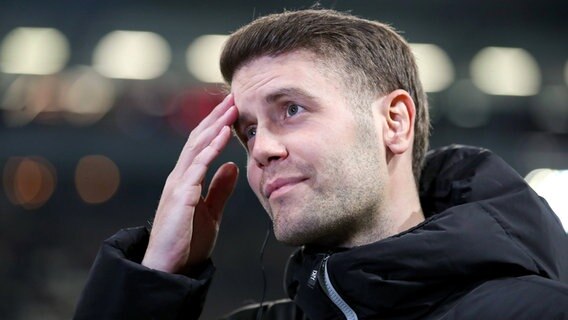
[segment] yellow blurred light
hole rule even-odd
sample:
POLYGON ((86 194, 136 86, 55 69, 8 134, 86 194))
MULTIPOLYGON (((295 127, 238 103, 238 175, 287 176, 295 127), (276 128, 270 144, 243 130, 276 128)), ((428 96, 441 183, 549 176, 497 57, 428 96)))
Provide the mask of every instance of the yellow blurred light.
POLYGON ((93 59, 93 65, 98 72, 105 76, 112 78, 145 80, 159 77, 166 71, 171 61, 171 52, 168 44, 165 39, 156 33, 139 31, 119 31, 111 32, 101 39, 95 49, 93 59))
POLYGON ((453 82, 455 73, 453 63, 445 51, 437 45, 429 44, 411 43, 410 46, 415 56, 419 71, 421 81, 426 92, 438 92, 444 90, 453 82))
POLYGON ((93 124, 104 116, 110 109, 114 103, 115 95, 114 87, 110 80, 102 76, 90 67, 80 67, 73 70, 66 75, 66 86, 62 93, 62 107, 68 112, 65 115, 66 119, 76 125, 86 125, 93 124))
POLYGON ((535 59, 526 50, 518 48, 492 47, 488 47, 481 50, 473 59, 470 66, 470 70, 473 82, 478 88, 486 93, 494 95, 526 96, 535 95, 539 92, 541 84, 541 76, 539 67, 535 59))
POLYGON ((551 208, 553 209, 560 219, 566 231, 568 232, 568 199, 566 198, 565 191, 568 184, 568 170, 535 169, 524 178, 539 195, 546 199, 551 208))
POLYGON ((228 37, 225 35, 205 35, 199 37, 192 42, 188 48, 186 54, 186 62, 188 70, 200 81, 208 83, 220 83, 224 82, 220 69, 219 64, 222 49, 224 44, 228 37))
POLYGON ((5 124, 9 127, 16 127, 25 125, 32 121, 43 110, 36 108, 38 105, 30 105, 29 89, 34 83, 30 76, 20 76, 14 81, 13 81, 7 89, 3 98, 1 107, 5 110, 3 119, 5 124))
POLYGON ((9 159, 5 165, 3 178, 4 186, 8 198, 13 204, 21 206, 27 209, 35 209, 40 207, 49 200, 55 190, 56 182, 56 175, 55 170, 51 164, 45 159, 36 157, 29 157, 19 158, 15 157, 9 159))
POLYGON ((0 68, 2 72, 14 74, 28 74, 43 75, 56 73, 64 68, 69 58, 69 45, 67 40, 61 32, 52 28, 34 28, 20 27, 13 30, 7 34, 2 43, 0 50, 0 68))
POLYGON ((80 159, 75 171, 75 182, 77 190, 80 196, 86 203, 93 204, 98 204, 108 201, 116 192, 120 183, 120 173, 118 168, 112 160, 102 155, 89 155, 80 159))
POLYGON ((39 76, 21 75, 7 88, 2 103, 2 109, 5 110, 3 119, 7 126, 12 127, 25 125, 34 120, 40 113, 50 111, 55 111, 59 102, 58 99, 58 79, 54 76, 39 76))
POLYGON ((553 173, 553 170, 544 168, 542 169, 536 169, 528 173, 525 179, 529 184, 532 188, 536 190, 538 188, 544 183, 546 183, 546 179, 550 176, 551 173, 553 173))

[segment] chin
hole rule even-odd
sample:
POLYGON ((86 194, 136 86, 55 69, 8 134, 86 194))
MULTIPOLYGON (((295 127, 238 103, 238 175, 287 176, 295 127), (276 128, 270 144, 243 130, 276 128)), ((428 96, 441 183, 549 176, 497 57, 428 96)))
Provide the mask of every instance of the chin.
POLYGON ((300 238, 292 234, 280 234, 275 231, 275 238, 280 242, 287 245, 292 246, 301 246, 307 243, 300 238))
POLYGON ((317 223, 306 217, 308 214, 302 209, 288 207, 272 207, 270 213, 272 220, 275 238, 280 242, 292 246, 300 246, 318 241, 319 235, 322 231, 316 225, 317 223))
POLYGON ((312 243, 316 241, 315 232, 299 228, 295 228, 288 223, 284 226, 274 224, 274 233, 275 237, 278 241, 287 245, 294 246, 301 246, 307 244, 312 243))
POLYGON ((276 239, 280 242, 285 244, 294 246, 301 245, 300 237, 296 233, 291 230, 289 223, 280 223, 279 224, 277 220, 273 220, 273 225, 274 235, 276 239))

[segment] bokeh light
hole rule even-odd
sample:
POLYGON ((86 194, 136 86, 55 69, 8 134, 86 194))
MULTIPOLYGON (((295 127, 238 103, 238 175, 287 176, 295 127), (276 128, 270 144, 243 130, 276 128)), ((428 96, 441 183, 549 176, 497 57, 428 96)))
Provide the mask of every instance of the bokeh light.
POLYGON ((41 113, 47 111, 53 111, 58 102, 58 83, 54 76, 37 76, 21 75, 9 85, 2 100, 2 109, 4 109, 4 122, 9 127, 16 127, 25 125, 31 122, 41 113))
POLYGON ((525 96, 535 95, 539 92, 541 83, 541 76, 539 67, 536 61, 529 52, 520 48, 494 47, 488 47, 481 50, 473 59, 470 66, 470 70, 473 82, 481 90, 489 94, 496 95, 525 96))
POLYGON ((63 69, 68 60, 70 55, 68 42, 64 35, 59 31, 52 28, 39 28, 19 27, 9 32, 3 40, 0 50, 0 69, 5 73, 43 75, 56 73, 63 69))
POLYGON ((171 51, 169 46, 165 39, 156 33, 140 31, 122 31, 118 30, 110 33, 101 39, 94 51, 93 60, 93 65, 98 72, 110 78, 131 79, 145 80, 159 77, 166 71, 171 61, 171 51))
POLYGON ((415 56, 419 71, 419 75, 425 91, 428 92, 438 92, 444 90, 453 82, 455 73, 453 64, 448 54, 443 49, 438 46, 433 44, 411 43, 410 46, 415 56))
POLYGON ((29 96, 29 87, 34 81, 30 76, 20 76, 9 85, 3 97, 1 106, 4 111, 4 123, 9 127, 13 127, 22 126, 32 121, 42 110, 35 108, 37 106, 28 104, 29 96))
POLYGON ((186 62, 188 70, 200 81, 208 83, 223 83, 224 81, 220 71, 219 62, 223 46, 228 37, 225 35, 205 35, 199 37, 192 42, 188 48, 186 54, 186 62))
POLYGON ((9 200, 12 204, 20 206, 26 209, 37 209, 46 203, 50 198, 55 190, 57 181, 56 172, 54 168, 46 159, 38 157, 10 157, 6 163, 3 174, 3 183, 6 194, 9 200))
POLYGON ((90 67, 78 67, 68 72, 65 76, 65 84, 61 94, 62 108, 66 111, 65 118, 70 122, 76 125, 86 125, 93 124, 105 115, 113 105, 115 97, 115 90, 113 85, 110 80, 102 76, 90 67))
POLYGON ((99 204, 108 201, 116 192, 120 183, 120 173, 116 164, 110 159, 102 155, 90 155, 81 158, 76 167, 75 174, 75 184, 80 197, 84 202, 91 204, 99 204))
POLYGON ((537 169, 532 171, 526 176, 526 180, 539 195, 546 199, 551 208, 553 209, 560 219, 564 228, 568 233, 568 200, 565 193, 566 187, 568 184, 568 170, 537 169))

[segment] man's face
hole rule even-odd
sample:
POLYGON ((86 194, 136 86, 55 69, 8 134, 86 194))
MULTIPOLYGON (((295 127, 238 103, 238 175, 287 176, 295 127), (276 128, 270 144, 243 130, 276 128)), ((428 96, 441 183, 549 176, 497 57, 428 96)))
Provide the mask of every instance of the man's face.
POLYGON ((248 149, 247 176, 248 182, 273 221, 276 239, 294 245, 314 243, 326 245, 349 245, 357 237, 375 227, 384 197, 383 186, 386 167, 379 126, 374 113, 363 114, 355 109, 347 99, 348 95, 335 73, 325 72, 322 64, 315 62, 313 54, 303 51, 298 51, 273 57, 266 56, 255 59, 237 70, 232 82, 232 90, 239 113, 239 119, 235 125, 238 134, 248 149))

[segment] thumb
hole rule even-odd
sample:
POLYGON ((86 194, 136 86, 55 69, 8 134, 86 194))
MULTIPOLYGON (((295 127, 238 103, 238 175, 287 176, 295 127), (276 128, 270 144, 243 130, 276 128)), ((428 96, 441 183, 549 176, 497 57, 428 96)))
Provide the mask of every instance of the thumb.
POLYGON ((213 178, 209 187, 207 196, 205 200, 207 207, 209 207, 213 220, 219 220, 225 205, 235 188, 238 175, 238 169, 237 165, 231 162, 229 162, 224 164, 218 169, 213 178))

